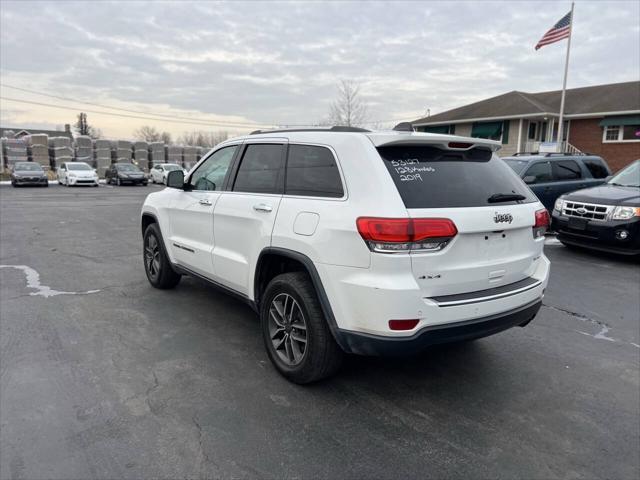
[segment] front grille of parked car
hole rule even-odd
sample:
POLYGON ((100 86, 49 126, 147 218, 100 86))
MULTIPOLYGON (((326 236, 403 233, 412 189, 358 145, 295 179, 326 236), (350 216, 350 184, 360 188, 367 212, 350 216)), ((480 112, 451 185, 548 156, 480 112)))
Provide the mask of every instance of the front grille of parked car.
POLYGON ((610 211, 613 207, 605 205, 601 205, 578 202, 565 201, 563 207, 563 215, 570 217, 580 218, 599 221, 605 221, 607 218, 610 211))

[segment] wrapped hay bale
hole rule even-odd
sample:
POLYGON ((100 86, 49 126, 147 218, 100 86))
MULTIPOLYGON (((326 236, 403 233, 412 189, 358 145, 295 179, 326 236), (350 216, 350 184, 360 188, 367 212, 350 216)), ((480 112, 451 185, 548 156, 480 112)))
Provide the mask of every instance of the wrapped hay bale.
POLYGON ((183 151, 183 166, 186 170, 190 170, 197 162, 198 147, 194 146, 184 146, 183 151))
POLYGON ((157 164, 166 163, 165 146, 164 142, 151 142, 149 145, 150 164, 150 168, 157 164))
POLYGON ((145 172, 149 172, 149 144, 145 141, 134 141, 133 146, 134 158, 139 168, 143 169, 145 172))
POLYGON ((167 147, 167 163, 177 164, 182 166, 183 162, 183 147, 178 145, 171 145, 167 147))
POLYGON ((132 159, 132 142, 125 140, 118 140, 114 142, 114 146, 116 161, 119 162, 127 162, 131 163, 132 159))
POLYGON ((4 140, 3 155, 5 165, 8 169, 12 169, 14 164, 17 162, 23 162, 28 161, 27 143, 23 139, 7 138, 4 140))
POLYGON ((46 170, 50 168, 50 161, 48 141, 48 134, 32 134, 24 137, 24 139, 28 146, 28 153, 30 160, 41 165, 46 170))
POLYGON ((52 166, 57 168, 62 162, 72 161, 74 154, 70 138, 66 137, 51 137, 49 140, 49 154, 52 166))
POLYGON ((93 143, 92 139, 88 136, 78 136, 75 140, 75 160, 85 162, 89 164, 95 168, 96 164, 94 159, 93 148, 93 143))

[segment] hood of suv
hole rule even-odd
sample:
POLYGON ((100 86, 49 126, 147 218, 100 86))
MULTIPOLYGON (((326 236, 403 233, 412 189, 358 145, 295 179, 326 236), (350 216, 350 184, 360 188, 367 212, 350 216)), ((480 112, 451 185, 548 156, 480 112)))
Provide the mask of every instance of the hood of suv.
POLYGON ((611 205, 640 206, 640 189, 636 187, 625 187, 606 184, 598 186, 580 190, 562 196, 563 200, 567 200, 597 204, 611 205))

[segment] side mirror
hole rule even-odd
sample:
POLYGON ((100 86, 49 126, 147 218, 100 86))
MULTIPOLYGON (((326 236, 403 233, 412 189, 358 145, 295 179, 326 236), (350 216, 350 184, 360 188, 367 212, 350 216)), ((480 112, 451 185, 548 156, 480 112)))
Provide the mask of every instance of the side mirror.
POLYGON ((532 175, 528 175, 530 176, 525 176, 523 179, 526 184, 534 184, 536 181, 536 177, 532 175))
POLYGON ((166 183, 168 187, 180 189, 184 189, 184 173, 179 170, 169 171, 166 183))

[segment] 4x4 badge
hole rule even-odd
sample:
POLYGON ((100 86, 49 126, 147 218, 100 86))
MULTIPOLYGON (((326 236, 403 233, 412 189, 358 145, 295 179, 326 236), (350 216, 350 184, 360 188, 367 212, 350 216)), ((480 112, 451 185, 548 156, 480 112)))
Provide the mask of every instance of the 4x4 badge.
POLYGON ((512 223, 514 217, 510 214, 501 214, 497 212, 496 212, 494 216, 494 222, 497 223, 512 223))

